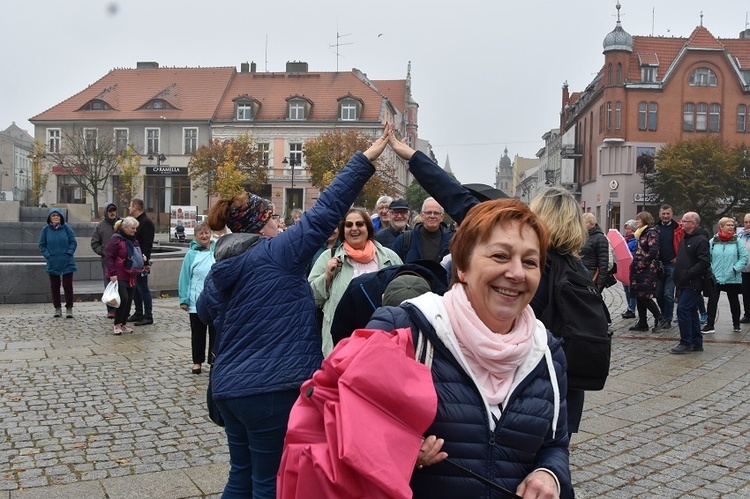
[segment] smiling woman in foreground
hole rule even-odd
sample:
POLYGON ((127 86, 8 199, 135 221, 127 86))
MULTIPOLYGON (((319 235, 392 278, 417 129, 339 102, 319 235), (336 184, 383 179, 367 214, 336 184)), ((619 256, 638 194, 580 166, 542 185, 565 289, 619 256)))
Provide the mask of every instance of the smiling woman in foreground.
POLYGON ((521 202, 503 198, 472 207, 451 242, 452 263, 452 288, 443 296, 428 293, 396 307, 381 308, 374 315, 367 328, 387 330, 411 326, 418 352, 426 339, 429 353, 422 358, 431 368, 438 399, 437 415, 424 440, 411 481, 414 498, 492 497, 490 487, 443 462, 447 458, 524 497, 542 498, 573 497, 570 478, 565 400, 566 387, 565 360, 560 341, 554 338, 536 318, 529 304, 537 289, 545 262, 548 234, 545 224, 521 202))

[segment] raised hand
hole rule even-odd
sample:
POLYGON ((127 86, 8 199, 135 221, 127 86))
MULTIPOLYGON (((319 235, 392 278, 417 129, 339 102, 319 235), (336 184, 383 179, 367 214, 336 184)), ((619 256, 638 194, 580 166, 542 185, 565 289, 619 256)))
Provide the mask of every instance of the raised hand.
POLYGON ((376 140, 373 143, 364 153, 364 154, 370 161, 374 161, 381 155, 389 141, 392 134, 392 130, 390 125, 386 124, 385 123, 382 135, 376 140))
POLYGON ((406 142, 406 137, 401 141, 397 140, 394 133, 391 131, 389 143, 398 156, 405 160, 409 160, 414 155, 416 151, 409 146, 406 142))

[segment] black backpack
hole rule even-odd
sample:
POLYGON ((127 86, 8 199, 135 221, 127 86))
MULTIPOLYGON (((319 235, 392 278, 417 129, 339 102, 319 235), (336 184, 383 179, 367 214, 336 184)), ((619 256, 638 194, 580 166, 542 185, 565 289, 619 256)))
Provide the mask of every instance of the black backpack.
POLYGON ((546 254, 550 264, 548 279, 549 298, 543 313, 539 318, 555 337, 563 338, 563 346, 567 359, 568 388, 580 390, 602 390, 609 372, 611 349, 611 338, 605 313, 603 300, 594 283, 586 270, 578 260, 551 251, 546 254))

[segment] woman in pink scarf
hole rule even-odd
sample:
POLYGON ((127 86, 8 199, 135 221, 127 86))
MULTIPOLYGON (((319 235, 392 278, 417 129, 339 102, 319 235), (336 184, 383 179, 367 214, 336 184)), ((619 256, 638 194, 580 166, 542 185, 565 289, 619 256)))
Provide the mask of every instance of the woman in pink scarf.
POLYGON ((453 464, 462 466, 522 497, 546 498, 573 497, 568 458, 565 359, 560 340, 554 338, 536 318, 529 304, 536 292, 544 267, 549 238, 546 226, 527 206, 517 200, 502 199, 479 204, 470 209, 451 242, 452 264, 452 287, 443 297, 428 293, 405 302, 399 307, 385 307, 375 312, 367 328, 387 330, 411 327, 419 361, 430 366, 438 400, 437 414, 423 441, 410 483, 415 498, 468 497, 494 497, 490 486, 457 469, 453 464))

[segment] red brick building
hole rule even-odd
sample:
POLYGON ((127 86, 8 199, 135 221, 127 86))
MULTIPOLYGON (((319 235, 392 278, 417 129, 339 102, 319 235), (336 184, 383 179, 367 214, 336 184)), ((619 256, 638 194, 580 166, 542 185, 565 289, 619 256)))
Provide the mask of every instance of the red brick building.
MULTIPOLYGON (((636 170, 636 158, 642 154, 653 154, 665 144, 711 135, 729 144, 750 144, 750 29, 740 33, 738 38, 724 39, 715 37, 701 22, 688 37, 630 36, 621 25, 618 2, 618 18, 615 29, 606 36, 603 42, 604 65, 584 91, 570 93, 567 84, 563 87, 561 120, 563 165, 561 178, 568 179, 586 211, 593 212, 602 228, 618 228, 644 208, 644 193, 642 178, 636 170)), ((645 207, 653 211, 657 203, 646 193, 645 207)))

